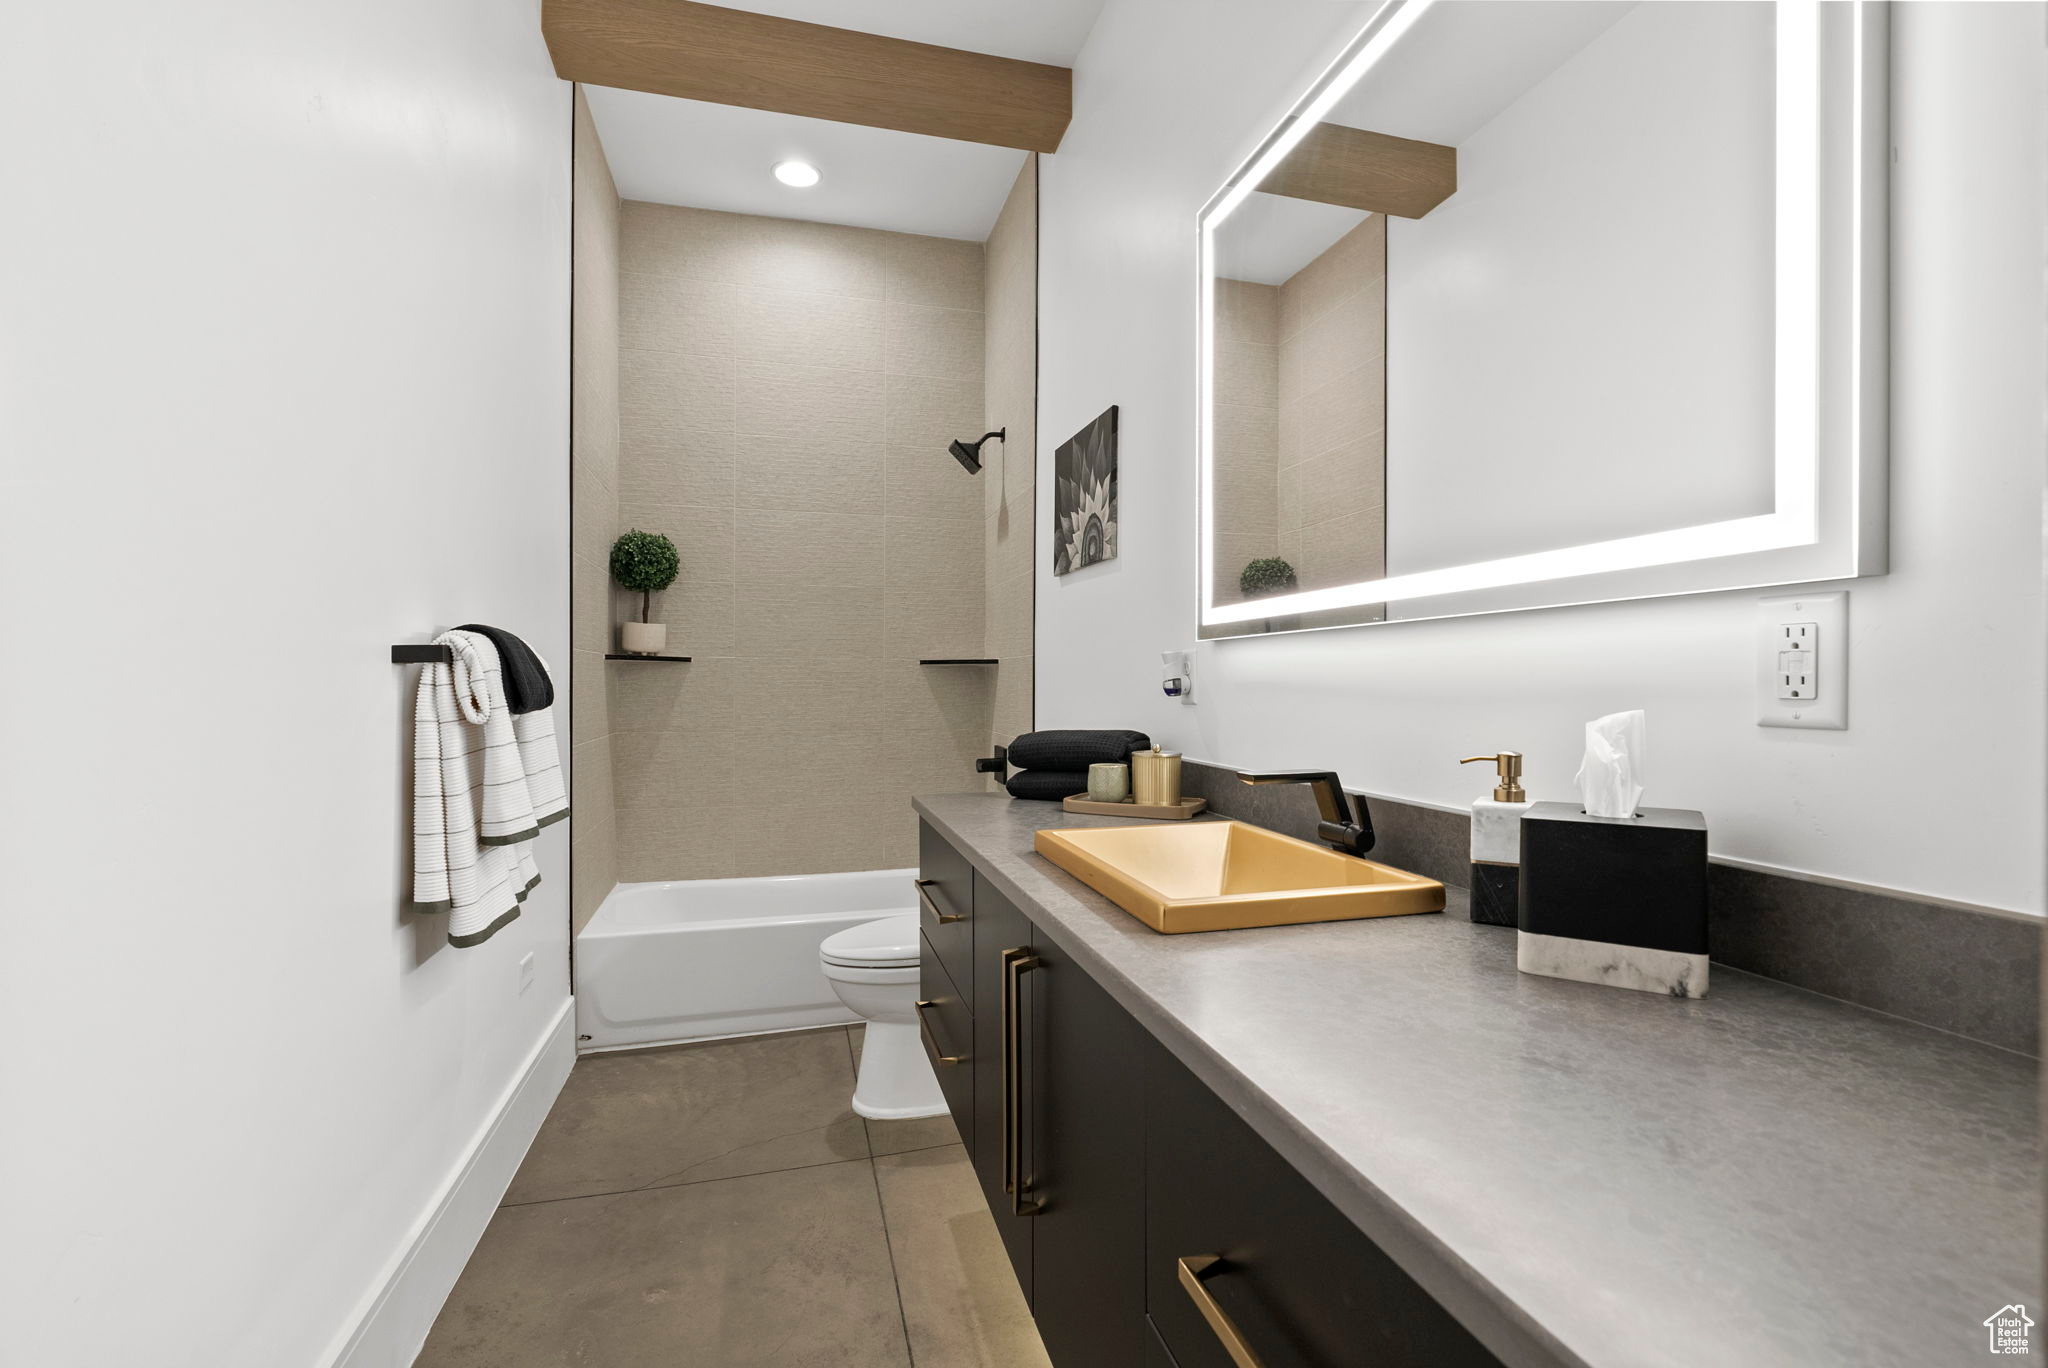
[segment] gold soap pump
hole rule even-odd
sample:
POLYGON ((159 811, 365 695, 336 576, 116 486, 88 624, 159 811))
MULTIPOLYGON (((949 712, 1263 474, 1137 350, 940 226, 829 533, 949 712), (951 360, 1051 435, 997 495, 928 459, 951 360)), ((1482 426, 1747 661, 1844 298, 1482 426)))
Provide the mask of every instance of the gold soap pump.
POLYGON ((1523 756, 1520 752, 1504 751, 1462 759, 1461 764, 1491 761, 1496 765, 1497 781, 1490 798, 1479 798, 1471 804, 1470 917, 1475 923, 1516 927, 1518 922, 1521 817, 1532 807, 1521 783, 1523 756))
POLYGON ((1496 754, 1475 756, 1463 759, 1458 763, 1492 762, 1496 764, 1498 782, 1493 792, 1493 801, 1507 803, 1521 803, 1526 801, 1526 794, 1521 784, 1523 755, 1518 752, 1504 751, 1496 754))

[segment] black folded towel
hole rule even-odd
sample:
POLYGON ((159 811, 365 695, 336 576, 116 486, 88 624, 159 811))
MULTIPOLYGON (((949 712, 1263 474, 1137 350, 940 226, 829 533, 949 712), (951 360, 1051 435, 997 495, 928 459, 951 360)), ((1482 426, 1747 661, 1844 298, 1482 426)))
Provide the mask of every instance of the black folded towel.
POLYGON ((1022 734, 1010 743, 1008 759, 1010 766, 1027 770, 1037 769, 1081 773, 1084 780, 1077 792, 1085 788, 1085 772, 1092 763, 1126 763, 1132 751, 1150 749, 1152 742, 1145 733, 1128 730, 1049 730, 1022 734))
POLYGON ((1035 770, 1019 770, 1006 781, 1006 788, 1012 797, 1056 801, 1085 792, 1087 788, 1087 775, 1085 771, 1035 770))
POLYGON ((460 625, 456 630, 478 633, 491 640, 499 654, 507 703, 512 714, 524 714, 550 707, 554 700, 554 692, 550 678, 538 657, 519 637, 502 629, 473 623, 460 625))

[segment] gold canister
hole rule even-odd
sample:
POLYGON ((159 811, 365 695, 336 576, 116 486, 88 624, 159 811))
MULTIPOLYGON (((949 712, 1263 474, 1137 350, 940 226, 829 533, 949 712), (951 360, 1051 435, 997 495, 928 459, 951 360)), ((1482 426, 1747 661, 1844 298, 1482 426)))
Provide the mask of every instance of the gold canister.
POLYGON ((1177 806, 1181 799, 1181 753, 1155 747, 1148 751, 1133 751, 1130 757, 1131 783, 1134 803, 1147 806, 1177 806))

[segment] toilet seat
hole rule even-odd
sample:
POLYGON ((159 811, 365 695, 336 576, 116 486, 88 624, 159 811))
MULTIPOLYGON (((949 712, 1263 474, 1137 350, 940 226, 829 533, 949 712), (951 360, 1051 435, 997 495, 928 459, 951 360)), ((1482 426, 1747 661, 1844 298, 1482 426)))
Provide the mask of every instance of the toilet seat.
POLYGON ((820 945, 820 959, 828 966, 866 970, 917 967, 921 961, 920 932, 916 913, 908 912, 841 930, 824 939, 820 945))

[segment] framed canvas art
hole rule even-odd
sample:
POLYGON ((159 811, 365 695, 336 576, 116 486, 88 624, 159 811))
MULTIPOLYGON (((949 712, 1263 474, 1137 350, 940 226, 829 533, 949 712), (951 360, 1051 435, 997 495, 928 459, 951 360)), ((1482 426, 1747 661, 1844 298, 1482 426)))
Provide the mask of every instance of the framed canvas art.
POLYGON ((1053 531, 1053 573, 1060 575, 1117 557, 1117 525, 1118 407, 1113 405, 1055 450, 1055 501, 1053 531))

